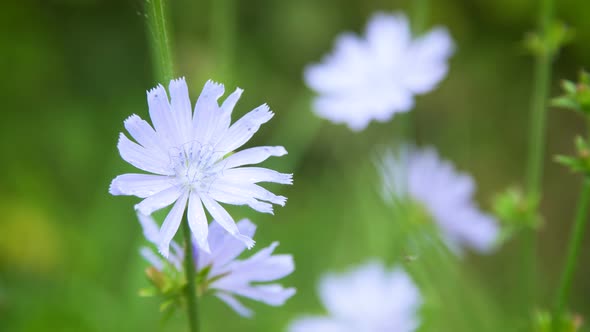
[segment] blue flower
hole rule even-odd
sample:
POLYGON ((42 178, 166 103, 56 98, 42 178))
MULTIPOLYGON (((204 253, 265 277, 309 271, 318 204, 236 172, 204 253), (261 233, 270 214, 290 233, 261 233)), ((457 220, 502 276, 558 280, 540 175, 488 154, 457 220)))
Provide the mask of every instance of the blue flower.
POLYGON ((284 205, 287 198, 272 193, 258 185, 259 181, 292 184, 292 175, 280 173, 270 169, 244 166, 259 163, 272 156, 283 156, 288 152, 280 146, 254 147, 230 154, 249 140, 261 126, 272 118, 273 114, 267 105, 262 105, 247 114, 230 126, 232 111, 243 90, 237 88, 219 107, 218 100, 224 93, 223 85, 208 81, 196 103, 193 114, 185 80, 181 78, 170 82, 170 102, 163 86, 159 85, 147 93, 150 117, 154 127, 134 114, 125 121, 125 127, 136 142, 131 141, 125 134, 121 133, 118 148, 123 159, 132 165, 151 174, 123 174, 113 179, 109 192, 114 195, 132 195, 145 199, 134 207, 145 216, 169 205, 173 205, 159 232, 157 241, 159 251, 166 257, 169 253, 169 245, 177 231, 186 209, 190 228, 200 248, 209 252, 208 233, 208 223, 205 210, 227 231, 249 247, 254 246, 254 241, 246 235, 241 234, 232 217, 219 203, 248 206, 260 212, 273 214, 273 204, 284 205))

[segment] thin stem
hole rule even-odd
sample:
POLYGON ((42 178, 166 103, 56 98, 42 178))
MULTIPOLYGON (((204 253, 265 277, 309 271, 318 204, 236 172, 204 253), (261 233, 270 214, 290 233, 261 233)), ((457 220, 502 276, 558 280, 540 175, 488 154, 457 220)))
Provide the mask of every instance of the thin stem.
POLYGON ((557 300, 553 317, 553 331, 559 331, 562 316, 565 306, 569 300, 570 292, 578 258, 580 251, 588 218, 588 213, 590 206, 590 179, 587 175, 584 179, 581 194, 578 201, 578 205, 574 223, 569 242, 566 262, 563 269, 559 289, 558 287, 557 300))
POLYGON ((149 39, 151 46, 153 60, 154 70, 156 77, 159 82, 167 82, 173 78, 174 70, 168 30, 167 26, 165 0, 146 0, 146 7, 149 30, 149 39))
POLYGON ((185 216, 182 221, 185 246, 185 273, 187 284, 185 290, 185 294, 187 302, 187 313, 189 322, 190 332, 199 332, 198 311, 198 306, 196 290, 196 272, 195 274, 196 257, 193 252, 192 235, 187 218, 185 216))
POLYGON ((230 81, 232 77, 234 62, 234 56, 235 51, 234 47, 236 39, 235 35, 237 28, 237 10, 235 0, 216 0, 211 2, 211 20, 211 28, 210 39, 214 46, 217 68, 218 79, 222 81, 230 81))
MULTIPOLYGON (((549 51, 545 53, 537 55, 534 70, 534 82, 531 102, 530 119, 530 131, 526 179, 527 195, 535 199, 541 199, 541 189, 546 136, 546 127, 547 105, 551 75, 551 67, 553 56, 549 51)), ((524 274, 528 292, 526 298, 534 297, 535 285, 532 281, 535 280, 537 273, 536 249, 537 245, 536 233, 531 232, 524 235, 524 266, 528 271, 524 274)), ((553 6, 553 0, 542 0, 538 14, 538 30, 541 35, 546 35, 552 18, 553 6)))
MULTIPOLYGON (((529 152, 527 168, 527 190, 530 195, 539 196, 541 189, 541 184, 543 169, 543 162, 545 146, 545 128, 547 109, 547 103, 551 73, 551 66, 553 55, 549 52, 537 55, 534 72, 534 83, 531 104, 531 123, 529 145, 529 152)), ((539 31, 543 36, 547 33, 552 18, 553 4, 552 0, 543 0, 539 13, 539 31)))
MULTIPOLYGON (((174 68, 167 25, 166 16, 165 0, 146 0, 146 7, 150 34, 149 39, 151 44, 154 68, 158 82, 167 82, 174 78, 174 68)), ((184 267, 187 285, 186 283, 185 294, 187 306, 187 313, 190 332, 199 332, 198 309, 198 305, 196 289, 196 258, 193 252, 192 235, 186 215, 182 222, 185 246, 185 252, 184 267)))
MULTIPOLYGON (((414 0, 412 4, 410 21, 412 37, 416 38, 423 33, 427 25, 429 11, 430 0, 414 0)), ((403 121, 400 121, 401 125, 401 132, 403 136, 402 139, 408 141, 418 141, 418 130, 416 122, 416 115, 414 111, 405 113, 404 116, 403 121)))
POLYGON ((415 37, 423 33, 427 25, 428 18, 430 10, 430 0, 414 0, 412 4, 411 15, 412 13, 411 21, 411 25, 412 33, 415 37))

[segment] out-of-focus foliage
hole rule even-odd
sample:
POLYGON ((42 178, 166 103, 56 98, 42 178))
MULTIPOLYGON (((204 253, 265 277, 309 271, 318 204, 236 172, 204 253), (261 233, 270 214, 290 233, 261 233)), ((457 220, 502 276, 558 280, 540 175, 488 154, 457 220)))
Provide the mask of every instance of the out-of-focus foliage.
POLYGON ((558 155, 554 158, 557 162, 569 168, 573 172, 578 172, 586 175, 590 175, 590 145, 587 140, 579 136, 577 136, 575 140, 576 154, 575 156, 571 157, 570 156, 558 155))
POLYGON ((539 197, 525 195, 520 188, 509 188, 494 198, 493 207, 494 212, 498 219, 502 224, 502 233, 499 239, 501 243, 524 231, 536 231, 542 224, 542 217, 538 214, 539 204, 539 197))
MULTIPOLYGON (((266 101, 276 114, 250 145, 285 145, 290 155, 266 162, 267 167, 294 174, 294 185, 281 191, 290 200, 272 216, 263 216, 238 207, 230 209, 236 218, 249 217, 258 225, 257 247, 279 240, 283 252, 294 254, 297 269, 284 283, 298 287, 298 293, 280 309, 249 302, 257 314, 252 320, 240 318, 218 300, 205 298, 201 304, 204 331, 282 331, 290 320, 302 313, 321 314, 323 310, 316 294, 316 282, 325 271, 339 271, 377 257, 392 265, 401 263, 421 287, 425 301, 422 331, 461 332, 531 331, 532 300, 545 307, 550 302, 559 273, 580 179, 547 158, 543 197, 539 205, 545 221, 539 236, 538 292, 535 299, 527 298, 522 286, 532 283, 523 273, 518 234, 493 255, 454 257, 429 236, 428 226, 409 237, 405 222, 379 195, 380 186, 369 156, 376 148, 400 143, 403 117, 413 116, 419 146, 432 145, 477 180, 479 203, 488 211, 491 194, 523 179, 533 58, 523 55, 519 40, 535 27, 536 0, 432 0, 428 25, 446 25, 458 46, 451 61, 449 75, 434 92, 417 98, 415 110, 388 123, 374 123, 359 134, 317 119, 310 110, 310 93, 302 83, 302 68, 332 49, 335 36, 342 31, 360 31, 371 14, 378 10, 407 10, 412 1, 310 0, 291 1, 253 0, 236 2, 237 32, 232 74, 223 76, 228 92, 240 85, 247 92, 237 105, 235 118, 266 101)), ((134 113, 147 118, 146 90, 155 86, 141 0, 10 0, 0 3, 0 58, 2 103, 0 185, 0 331, 20 332, 69 331, 185 331, 185 312, 179 311, 162 325, 158 299, 138 296, 138 291, 151 285, 143 272, 148 267, 137 252, 144 241, 132 207, 138 199, 108 196, 108 184, 115 175, 135 170, 119 158, 116 143, 124 119, 134 113)), ((211 35, 211 1, 169 1, 178 74, 187 76, 193 101, 207 78, 220 79, 215 37, 211 35)), ((556 16, 575 32, 575 39, 564 46, 554 64, 554 77, 573 77, 580 67, 588 67, 590 60, 590 2, 583 0, 556 1, 556 16)), ((547 157, 568 150, 574 135, 586 127, 573 112, 549 112, 547 157)), ((590 268, 582 263, 575 279, 571 311, 590 318, 590 268)), ((590 260, 590 250, 582 250, 581 263, 590 260)), ((559 93, 554 83, 552 96, 559 93)))
POLYGON ((176 309, 185 305, 185 298, 184 294, 186 285, 186 280, 182 274, 167 266, 166 271, 160 271, 153 267, 150 267, 145 270, 145 274, 151 285, 140 290, 138 295, 148 298, 153 297, 157 298, 160 304, 160 311, 162 314, 162 321, 166 322, 168 318, 175 313, 176 309))
POLYGON ((564 94, 552 100, 552 106, 570 109, 579 112, 586 116, 590 116, 590 74, 585 71, 581 71, 579 75, 579 81, 575 82, 567 80, 563 80, 561 86, 563 90, 564 94))
POLYGON ((554 55, 566 44, 572 41, 574 37, 574 32, 568 26, 561 22, 553 22, 544 34, 534 33, 528 34, 525 39, 525 46, 533 55, 542 56, 554 55))
MULTIPOLYGON (((535 320, 534 325, 533 332, 547 332, 556 331, 552 329, 555 328, 553 318, 550 313, 543 311, 535 313, 534 318, 535 320)), ((581 316, 568 314, 562 317, 559 327, 557 327, 557 332, 578 332, 584 324, 583 322, 584 320, 581 316)))
MULTIPOLYGON (((574 110, 582 115, 587 124, 590 124, 590 74, 582 70, 579 75, 579 82, 575 82, 563 80, 561 86, 564 92, 564 94, 552 100, 552 106, 574 110)), ((576 152, 574 156, 558 155, 554 158, 557 162, 567 167, 573 172, 578 172, 586 175, 590 175, 590 143, 584 137, 578 136, 575 139, 575 144, 576 152)))

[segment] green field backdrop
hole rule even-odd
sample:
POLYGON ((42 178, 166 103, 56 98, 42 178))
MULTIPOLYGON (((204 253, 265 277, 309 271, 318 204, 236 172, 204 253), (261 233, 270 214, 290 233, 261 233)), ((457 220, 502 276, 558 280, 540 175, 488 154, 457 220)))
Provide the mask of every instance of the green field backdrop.
MULTIPOLYGON (((255 319, 243 319, 213 297, 201 302, 203 331, 284 331, 289 321, 301 314, 323 314, 315 288, 322 273, 343 270, 371 259, 381 259, 390 265, 403 265, 420 285, 425 299, 422 331, 453 332, 490 332, 525 331, 534 310, 551 308, 582 178, 551 161, 554 154, 573 152, 573 136, 583 133, 584 125, 572 111, 548 110, 548 139, 542 208, 545 223, 538 237, 538 271, 535 295, 528 294, 526 285, 534 283, 523 274, 522 237, 516 236, 493 255, 468 254, 461 261, 451 261, 433 248, 408 246, 402 220, 395 220, 379 195, 379 181, 371 162, 380 149, 400 143, 400 115, 388 123, 373 123, 359 134, 315 117, 309 108, 312 95, 301 79, 304 65, 317 61, 332 48, 335 36, 342 31, 360 32, 374 11, 408 11, 412 1, 294 0, 236 0, 234 27, 224 24, 212 1, 168 0, 176 71, 187 78, 193 103, 207 78, 222 81, 230 92, 238 86, 246 90, 236 108, 234 119, 266 101, 276 114, 247 145, 284 145, 290 155, 266 162, 269 167, 294 174, 294 186, 271 187, 290 199, 284 208, 276 207, 274 216, 262 215, 242 206, 229 209, 236 218, 249 217, 258 225, 258 249, 279 240, 278 253, 293 253, 297 270, 282 283, 296 287, 299 293, 279 309, 247 301, 256 311, 255 319), (403 257, 412 254, 419 258, 410 262, 403 257), (234 39, 225 37, 235 27, 234 39)), ((134 169, 120 158, 115 146, 125 118, 134 113, 148 119, 146 91, 155 85, 145 23, 144 4, 139 0, 5 0, 0 3, 0 270, 0 332, 89 331, 187 331, 184 311, 162 324, 158 299, 138 297, 138 291, 149 284, 143 272, 147 266, 137 252, 145 242, 132 208, 138 198, 109 196, 108 185, 115 176, 134 169)), ((434 92, 418 97, 414 114, 418 146, 436 146, 442 155, 473 175, 478 183, 477 201, 484 210, 491 210, 494 195, 508 186, 524 182, 533 62, 521 41, 536 25, 537 0, 432 0, 428 26, 447 25, 458 47, 450 61, 450 73, 434 92)), ((552 95, 559 94, 559 79, 575 79, 579 69, 590 66, 590 0, 558 0, 556 16, 575 30, 575 39, 563 49, 554 63, 552 95)), ((584 243, 570 308, 590 320, 590 241, 584 243)))

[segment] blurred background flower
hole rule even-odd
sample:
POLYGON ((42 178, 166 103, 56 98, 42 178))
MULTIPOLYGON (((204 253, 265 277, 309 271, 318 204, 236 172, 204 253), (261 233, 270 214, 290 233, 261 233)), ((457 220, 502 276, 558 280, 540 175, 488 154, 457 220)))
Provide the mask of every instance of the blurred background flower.
MULTIPOLYGON (((231 235, 218 222, 213 222, 209 225, 210 251, 206 251, 194 244, 194 259, 196 268, 197 292, 200 296, 211 293, 224 302, 240 315, 246 317, 252 317, 255 313, 243 304, 236 296, 247 298, 273 306, 281 306, 296 293, 296 289, 284 287, 276 281, 292 273, 295 268, 293 257, 287 254, 273 254, 279 243, 274 241, 270 246, 261 249, 257 248, 255 253, 244 259, 237 259, 246 249, 246 245, 231 235)), ((149 247, 143 247, 141 251, 142 256, 152 265, 146 273, 154 286, 141 291, 145 295, 162 295, 164 308, 175 309, 170 303, 176 301, 181 302, 184 297, 183 291, 188 279, 184 277, 183 273, 184 250, 176 242, 172 242, 173 253, 166 259, 161 258, 149 247)), ((154 246, 158 247, 157 224, 152 217, 138 213, 138 217, 148 241, 154 246)), ((257 227, 249 219, 242 219, 236 223, 241 233, 253 238, 257 227)))
POLYGON ((476 188, 476 183, 472 177, 455 169, 451 162, 441 159, 436 151, 432 148, 419 149, 412 147, 402 147, 396 157, 392 151, 386 151, 381 161, 377 166, 380 170, 384 199, 386 203, 394 202, 392 209, 417 209, 417 212, 411 211, 401 215, 393 222, 406 223, 428 222, 436 224, 441 240, 456 254, 461 255, 465 249, 472 249, 481 253, 490 252, 495 248, 499 239, 499 228, 496 221, 492 216, 481 211, 473 200, 476 188), (415 216, 423 217, 427 220, 414 220, 415 216))
POLYGON ((412 33, 407 17, 401 13, 393 14, 377 13, 372 16, 367 24, 365 36, 360 37, 350 32, 339 35, 336 39, 334 51, 324 57, 321 63, 310 65, 305 69, 304 76, 307 85, 320 95, 313 100, 313 109, 317 115, 336 123, 344 123, 355 131, 365 129, 371 120, 383 122, 389 121, 395 113, 410 111, 414 106, 414 95, 428 93, 443 79, 448 70, 447 60, 453 52, 453 43, 446 29, 439 27, 425 34, 412 33))
POLYGON ((390 271, 380 263, 375 261, 367 263, 341 274, 328 274, 323 276, 318 288, 319 297, 328 312, 328 316, 305 316, 297 319, 290 324, 289 331, 294 332, 349 332, 358 331, 373 332, 388 331, 411 332, 416 330, 420 324, 418 313, 422 301, 418 288, 404 271, 398 268, 390 271))

